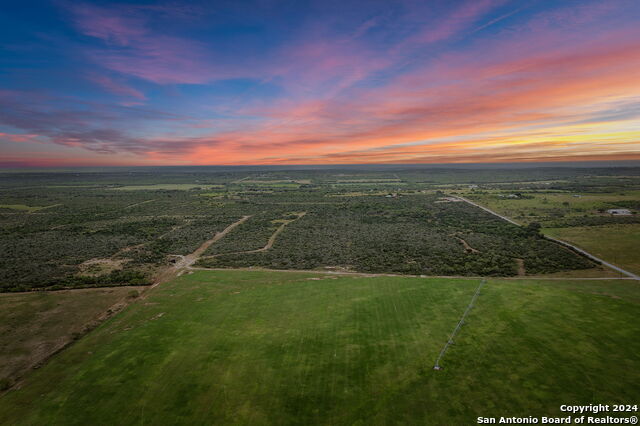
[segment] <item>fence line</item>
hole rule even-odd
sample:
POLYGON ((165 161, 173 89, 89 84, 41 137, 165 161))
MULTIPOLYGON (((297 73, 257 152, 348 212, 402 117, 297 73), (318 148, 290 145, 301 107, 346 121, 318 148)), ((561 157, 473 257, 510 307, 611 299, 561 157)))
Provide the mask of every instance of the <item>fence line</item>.
POLYGON ((470 302, 458 323, 452 333, 448 340, 442 349, 439 355, 436 360, 433 370, 438 370, 442 369, 439 363, 445 354, 449 346, 455 342, 453 340, 460 328, 464 324, 464 320, 472 308, 480 293, 481 288, 483 287, 487 280, 483 279, 478 286, 470 302))

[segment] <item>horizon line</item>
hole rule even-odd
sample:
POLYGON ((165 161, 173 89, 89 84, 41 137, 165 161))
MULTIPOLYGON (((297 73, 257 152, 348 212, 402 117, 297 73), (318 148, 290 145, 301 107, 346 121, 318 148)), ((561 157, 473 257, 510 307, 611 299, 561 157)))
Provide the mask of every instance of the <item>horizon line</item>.
POLYGON ((398 168, 407 167, 415 168, 422 167, 435 167, 440 168, 444 167, 459 168, 471 167, 476 168, 499 168, 503 166, 512 166, 519 168, 582 167, 640 167, 640 160, 584 160, 582 161, 524 161, 502 162, 470 162, 444 163, 340 163, 296 164, 224 164, 190 165, 173 164, 163 165, 146 165, 142 164, 132 165, 17 165, 3 165, 0 161, 0 172, 9 171, 43 171, 97 169, 142 169, 165 168, 285 168, 303 168, 307 169, 314 168, 334 168, 349 167, 354 168, 377 167, 394 167, 398 168))

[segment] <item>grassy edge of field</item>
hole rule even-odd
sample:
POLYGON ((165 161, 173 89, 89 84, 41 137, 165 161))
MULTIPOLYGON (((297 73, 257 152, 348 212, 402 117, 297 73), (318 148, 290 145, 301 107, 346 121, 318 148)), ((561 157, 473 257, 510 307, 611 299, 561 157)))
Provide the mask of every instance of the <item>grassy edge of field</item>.
POLYGON ((0 293, 0 354, 0 394, 21 383, 31 370, 45 365, 48 360, 94 329, 107 319, 118 313, 145 289, 144 287, 128 286, 115 287, 14 293, 0 293))

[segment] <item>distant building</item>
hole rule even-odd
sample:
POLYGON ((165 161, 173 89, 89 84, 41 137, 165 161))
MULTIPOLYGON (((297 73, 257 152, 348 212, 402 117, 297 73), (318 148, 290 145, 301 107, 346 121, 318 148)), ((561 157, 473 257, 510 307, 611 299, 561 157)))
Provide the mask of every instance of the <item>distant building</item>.
POLYGON ((472 184, 470 186, 469 184, 469 189, 477 189, 478 187, 478 185, 472 184))
POLYGON ((612 215, 630 215, 633 213, 628 209, 608 209, 607 212, 608 213, 612 215))

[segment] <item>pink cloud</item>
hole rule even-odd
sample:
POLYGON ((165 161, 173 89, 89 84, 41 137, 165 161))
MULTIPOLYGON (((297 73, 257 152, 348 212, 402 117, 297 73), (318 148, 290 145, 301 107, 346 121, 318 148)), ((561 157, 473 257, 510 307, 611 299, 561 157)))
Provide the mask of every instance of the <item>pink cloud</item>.
MULTIPOLYGON (((172 125, 168 118, 161 121, 162 132, 128 127, 144 120, 129 121, 114 111, 96 118, 97 108, 65 111, 57 116, 40 103, 25 117, 15 100, 7 104, 6 125, 41 134, 58 144, 103 153, 125 152, 158 162, 217 163, 423 161, 463 161, 492 159, 516 159, 527 161, 539 153, 540 157, 559 158, 564 150, 579 158, 605 154, 603 147, 610 146, 612 155, 626 155, 639 148, 637 139, 605 144, 594 140, 568 144, 550 130, 572 132, 572 122, 595 123, 630 97, 640 97, 637 75, 640 64, 639 29, 623 25, 618 28, 596 25, 610 11, 606 6, 573 7, 536 16, 526 23, 492 29, 491 37, 456 42, 515 14, 498 8, 502 1, 468 1, 435 23, 431 15, 419 15, 421 29, 413 25, 402 39, 381 47, 360 36, 382 23, 375 17, 341 37, 328 26, 305 30, 267 55, 250 60, 240 59, 228 65, 202 43, 154 31, 143 14, 83 5, 74 12, 77 28, 86 35, 104 42, 104 46, 88 55, 108 70, 160 83, 203 83, 222 78, 254 77, 281 87, 284 97, 253 100, 246 92, 227 102, 202 108, 223 118, 197 116, 172 125), (589 32, 575 30, 588 24, 589 32), (499 154, 488 152, 499 147, 499 154)), ((125 78, 97 76, 93 81, 132 104, 145 100, 144 93, 123 83, 125 78)))
POLYGON ((37 139, 40 136, 36 134, 12 134, 4 133, 0 132, 0 140, 5 140, 16 143, 29 142, 37 141, 37 139))
MULTIPOLYGON (((108 91, 119 96, 127 97, 136 99, 139 101, 143 101, 147 99, 144 94, 140 91, 132 87, 128 86, 109 77, 104 75, 91 74, 88 77, 90 80, 96 83, 108 91)), ((136 104, 141 104, 137 102, 136 104)))
POLYGON ((111 70, 161 84, 185 83, 190 84, 201 84, 215 79, 232 77, 233 72, 227 69, 223 70, 208 61, 207 53, 195 42, 167 36, 150 36, 135 40, 128 50, 112 50, 93 52, 89 55, 94 61, 111 70))
POLYGON ((464 4, 455 10, 447 17, 433 27, 429 26, 410 39, 411 42, 422 43, 433 43, 447 39, 468 29, 468 26, 505 1, 485 0, 477 0, 464 4))
POLYGON ((93 37, 99 38, 109 43, 124 46, 130 45, 140 38, 145 36, 146 33, 144 20, 130 15, 126 16, 109 9, 87 4, 77 3, 73 3, 70 9, 73 15, 74 22, 80 31, 86 35, 93 37))
POLYGON ((210 53, 202 43, 189 39, 157 33, 151 30, 144 15, 133 9, 104 8, 87 4, 75 3, 69 7, 73 17, 73 21, 79 31, 86 35, 103 40, 106 45, 104 49, 91 50, 87 54, 93 61, 108 69, 161 84, 174 83, 205 83, 213 79, 236 75, 238 69, 223 69, 215 65, 210 53))
MULTIPOLYGON (((494 57, 479 67, 472 56, 461 54, 458 59, 436 69, 416 70, 413 75, 404 77, 385 87, 351 92, 351 96, 301 102, 289 101, 271 105, 262 111, 254 110, 255 114, 270 118, 267 122, 230 132, 216 134, 219 149, 226 150, 229 157, 248 156, 247 163, 262 158, 271 160, 270 152, 295 152, 300 156, 308 155, 321 162, 328 152, 336 153, 355 147, 372 148, 422 140, 432 140, 438 145, 437 138, 478 134, 485 132, 519 132, 525 137, 532 136, 531 126, 567 125, 578 120, 598 120, 592 116, 599 114, 601 102, 640 95, 635 71, 640 67, 640 45, 631 33, 622 31, 615 37, 590 42, 588 46, 571 45, 545 54, 522 58, 518 55, 500 59, 494 57)), ((205 144, 197 149, 195 158, 207 159, 207 151, 205 144)), ((418 150, 433 150, 422 145, 418 150)), ((461 144, 469 149, 469 142, 461 144)), ((480 139, 486 144, 490 140, 480 139)))

